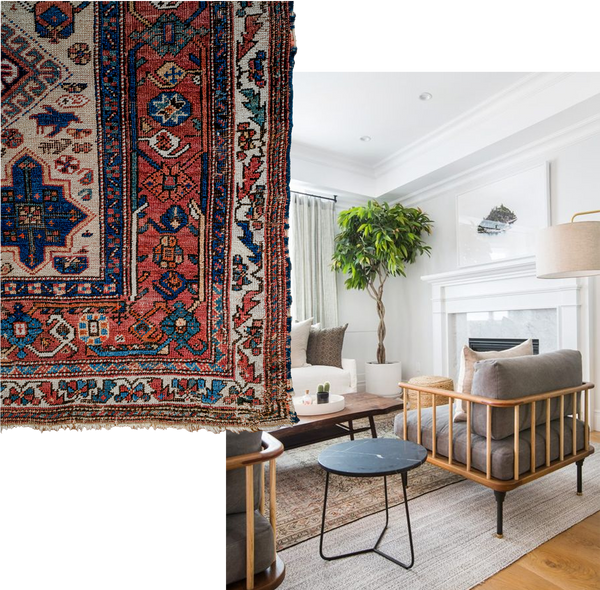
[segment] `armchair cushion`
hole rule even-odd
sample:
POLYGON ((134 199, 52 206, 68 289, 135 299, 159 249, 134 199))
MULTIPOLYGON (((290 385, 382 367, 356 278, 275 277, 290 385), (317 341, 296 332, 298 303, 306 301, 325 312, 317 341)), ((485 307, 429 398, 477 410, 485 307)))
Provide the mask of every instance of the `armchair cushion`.
MULTIPOLYGON (((512 480, 514 475, 514 439, 512 435, 501 440, 492 440, 491 453, 491 476, 501 480, 512 480)), ((437 438, 436 443, 436 454, 444 457, 448 456, 449 429, 448 425, 449 413, 446 405, 437 408, 436 421, 437 438)), ((466 465, 467 447, 467 427, 465 421, 453 424, 453 460, 466 465)), ((486 437, 471 434, 472 467, 484 473, 486 469, 486 437)), ((519 473, 524 473, 530 470, 530 429, 520 431, 519 456, 519 473)), ((432 450, 432 407, 421 411, 421 444, 430 451, 432 450)), ((550 458, 552 462, 559 458, 560 421, 555 420, 551 422, 550 449, 550 458)), ((536 468, 545 466, 545 428, 538 428, 536 432, 536 468)), ((407 420, 408 440, 417 442, 418 423, 417 410, 408 412, 407 420)), ((565 457, 572 453, 572 421, 569 419, 564 422, 565 433, 564 446, 565 457)), ((584 423, 577 420, 577 451, 584 448, 584 423)), ((395 418, 394 431, 398 437, 404 438, 403 427, 403 414, 399 413, 395 418)))
MULTIPOLYGON (((246 518, 245 514, 231 514, 227 516, 226 523, 226 583, 229 584, 246 578, 246 518)), ((273 531, 268 520, 256 511, 254 524, 255 534, 254 540, 255 548, 255 573, 261 572, 268 568, 275 560, 275 553, 273 531)), ((234 471, 245 471, 243 469, 234 471)))
MULTIPOLYGON (((241 513, 245 514, 246 490, 245 492, 246 478, 246 472, 245 468, 231 470, 226 472, 226 515, 241 513)), ((257 452, 261 450, 261 442, 262 432, 247 432, 235 433, 227 431, 226 436, 226 456, 228 457, 257 452)), ((262 464, 258 464, 254 466, 254 503, 255 509, 258 508, 261 496, 260 491, 260 484, 259 477, 262 464)))
MULTIPOLYGON (((471 394, 497 399, 515 399, 531 395, 582 385, 582 366, 581 353, 573 350, 561 350, 554 352, 533 356, 524 356, 513 358, 482 360, 476 363, 471 394)), ((492 408, 492 439, 501 440, 513 435, 514 427, 514 408, 492 408)), ((482 437, 486 437, 486 407, 481 404, 472 403, 472 431, 482 437)), ((521 406, 519 417, 520 421, 520 431, 530 426, 530 404, 521 406)), ((537 402, 536 407, 536 424, 546 423, 546 402, 537 402)), ((560 417, 560 399, 556 398, 551 401, 551 421, 560 417)), ((572 396, 565 396, 564 415, 572 414, 572 396)))

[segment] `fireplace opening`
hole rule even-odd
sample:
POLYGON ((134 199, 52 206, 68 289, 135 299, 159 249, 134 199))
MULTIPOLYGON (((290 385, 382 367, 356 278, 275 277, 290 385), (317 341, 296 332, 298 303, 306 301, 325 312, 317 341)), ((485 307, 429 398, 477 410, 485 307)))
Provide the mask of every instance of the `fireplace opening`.
MULTIPOLYGON (((469 347, 473 350, 478 352, 501 351, 506 350, 524 342, 527 339, 503 338, 469 338, 469 347)), ((533 339, 533 351, 535 355, 539 354, 539 339, 533 339)))

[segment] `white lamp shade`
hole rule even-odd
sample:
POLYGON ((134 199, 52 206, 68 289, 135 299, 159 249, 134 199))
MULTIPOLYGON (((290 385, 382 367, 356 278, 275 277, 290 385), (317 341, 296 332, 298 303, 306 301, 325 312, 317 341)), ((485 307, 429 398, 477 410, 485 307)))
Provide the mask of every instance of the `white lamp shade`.
POLYGON ((537 237, 536 274, 538 278, 568 278, 600 275, 600 221, 585 221, 581 222, 574 222, 553 226, 540 230, 537 237))

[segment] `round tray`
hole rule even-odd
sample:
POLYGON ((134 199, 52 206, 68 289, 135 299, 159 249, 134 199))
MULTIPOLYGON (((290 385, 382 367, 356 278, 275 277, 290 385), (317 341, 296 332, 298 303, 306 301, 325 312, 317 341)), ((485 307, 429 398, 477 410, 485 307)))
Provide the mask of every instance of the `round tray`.
POLYGON ((345 398, 340 395, 330 394, 329 399, 329 403, 325 404, 316 404, 316 395, 310 395, 314 402, 310 405, 303 405, 302 400, 303 396, 297 396, 293 398, 294 405, 296 412, 299 416, 311 416, 335 413, 344 409, 345 405, 345 398))

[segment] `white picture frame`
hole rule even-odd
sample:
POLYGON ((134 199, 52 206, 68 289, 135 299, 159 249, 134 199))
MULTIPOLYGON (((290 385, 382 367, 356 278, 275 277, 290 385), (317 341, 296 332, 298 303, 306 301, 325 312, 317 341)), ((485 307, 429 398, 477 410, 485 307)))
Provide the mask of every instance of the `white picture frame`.
POLYGON ((550 225, 550 173, 549 161, 540 164, 458 195, 456 200, 457 255, 459 268, 469 267, 534 256, 537 231, 550 225))

